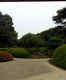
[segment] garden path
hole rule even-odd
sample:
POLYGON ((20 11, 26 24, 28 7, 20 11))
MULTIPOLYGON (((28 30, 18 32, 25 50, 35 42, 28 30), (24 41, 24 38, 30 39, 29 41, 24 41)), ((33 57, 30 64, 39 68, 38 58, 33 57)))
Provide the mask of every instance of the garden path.
POLYGON ((64 71, 55 67, 48 63, 48 59, 16 59, 15 57, 14 61, 4 62, 6 63, 0 63, 0 80, 66 80, 66 71, 64 71))

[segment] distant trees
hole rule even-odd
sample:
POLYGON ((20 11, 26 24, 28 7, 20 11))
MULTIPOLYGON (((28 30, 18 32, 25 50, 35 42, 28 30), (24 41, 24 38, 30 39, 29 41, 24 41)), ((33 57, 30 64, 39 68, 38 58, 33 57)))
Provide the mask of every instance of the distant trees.
POLYGON ((57 47, 64 43, 66 43, 66 26, 65 28, 66 22, 66 8, 62 8, 64 9, 61 9, 57 11, 57 15, 55 16, 53 16, 53 22, 54 20, 56 24, 61 24, 59 25, 58 25, 54 28, 52 28, 50 29, 37 34, 35 34, 29 33, 25 35, 18 40, 17 37, 17 33, 14 28, 13 25, 12 18, 7 14, 3 15, 0 11, 0 47, 10 47, 18 44, 19 47, 45 47, 52 48, 52 49, 57 47))
POLYGON ((53 18, 53 22, 54 20, 57 25, 55 28, 52 28, 48 30, 42 32, 36 35, 39 36, 40 36, 40 37, 44 42, 44 47, 48 47, 49 48, 54 49, 63 44, 66 43, 66 35, 65 37, 66 33, 66 6, 65 8, 58 10, 57 11, 57 15, 55 16, 53 16, 52 20, 53 18))
POLYGON ((58 25, 57 27, 44 31, 39 34, 36 35, 41 37, 40 38, 44 41, 44 45, 43 43, 44 47, 48 47, 50 49, 54 49, 59 46, 65 43, 63 42, 66 41, 66 38, 64 36, 64 32, 65 28, 61 29, 60 30, 58 25))
POLYGON ((63 41, 63 37, 57 36, 53 36, 55 37, 51 37, 48 42, 48 48, 51 49, 55 49, 59 46, 61 46, 64 42, 63 41))
POLYGON ((17 34, 15 30, 14 29, 12 19, 8 14, 3 15, 0 11, 0 47, 9 47, 15 45, 17 41, 17 34))
POLYGON ((33 47, 38 47, 43 45, 43 41, 37 36, 35 34, 29 33, 25 35, 19 40, 19 46, 24 47, 28 47, 26 48, 33 47))

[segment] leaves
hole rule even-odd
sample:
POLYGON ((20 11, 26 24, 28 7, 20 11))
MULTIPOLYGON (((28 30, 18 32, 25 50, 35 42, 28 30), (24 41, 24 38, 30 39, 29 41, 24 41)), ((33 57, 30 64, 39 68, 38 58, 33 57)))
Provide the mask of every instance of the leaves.
POLYGON ((55 23, 59 24, 59 23, 63 25, 66 24, 66 7, 64 8, 63 8, 59 10, 57 10, 57 15, 55 16, 53 16, 53 21, 55 21, 55 23))
POLYGON ((16 40, 17 40, 17 35, 16 31, 15 31, 13 26, 11 25, 13 25, 12 18, 7 14, 3 15, 0 11, 0 45, 1 43, 0 47, 4 47, 5 44, 5 47, 14 45, 16 40))

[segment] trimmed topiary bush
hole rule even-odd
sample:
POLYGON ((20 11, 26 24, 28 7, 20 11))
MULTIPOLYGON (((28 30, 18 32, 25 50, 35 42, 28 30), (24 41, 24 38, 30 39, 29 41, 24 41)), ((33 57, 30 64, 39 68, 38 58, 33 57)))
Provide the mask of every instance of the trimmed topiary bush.
POLYGON ((18 58, 31 58, 32 57, 30 53, 24 48, 9 48, 8 51, 9 52, 15 57, 18 58))
POLYGON ((66 69, 66 44, 63 45, 56 49, 53 55, 53 57, 50 61, 54 64, 62 68, 66 69))
POLYGON ((9 53, 5 51, 0 51, 0 62, 6 61, 13 60, 13 56, 9 53))

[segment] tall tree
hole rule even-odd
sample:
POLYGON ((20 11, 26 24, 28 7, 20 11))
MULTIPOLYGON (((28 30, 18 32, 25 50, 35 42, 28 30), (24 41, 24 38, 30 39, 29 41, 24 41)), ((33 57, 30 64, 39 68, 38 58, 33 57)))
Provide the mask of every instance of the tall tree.
POLYGON ((0 11, 0 47, 7 47, 12 46, 17 43, 15 43, 17 40, 17 34, 15 30, 14 29, 12 19, 8 14, 3 15, 0 11))
POLYGON ((59 27, 59 30, 58 30, 60 33, 61 34, 64 36, 64 43, 66 43, 66 7, 63 8, 58 10, 57 11, 57 15, 55 16, 53 16, 53 21, 55 21, 55 23, 61 25, 57 27, 59 27))

